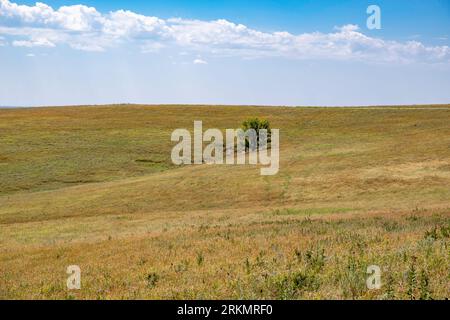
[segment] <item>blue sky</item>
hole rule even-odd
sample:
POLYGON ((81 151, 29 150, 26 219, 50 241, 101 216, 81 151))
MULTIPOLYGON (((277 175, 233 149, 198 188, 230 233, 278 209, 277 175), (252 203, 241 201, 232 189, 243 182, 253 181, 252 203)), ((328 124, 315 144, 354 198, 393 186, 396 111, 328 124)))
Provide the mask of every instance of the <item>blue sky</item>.
POLYGON ((322 1, 199 1, 43 1, 45 5, 37 5, 32 1, 0 0, 0 106, 123 103, 186 103, 296 105, 356 105, 450 103, 450 0, 322 1), (381 8, 381 30, 369 30, 366 26, 366 9, 372 3, 381 8))

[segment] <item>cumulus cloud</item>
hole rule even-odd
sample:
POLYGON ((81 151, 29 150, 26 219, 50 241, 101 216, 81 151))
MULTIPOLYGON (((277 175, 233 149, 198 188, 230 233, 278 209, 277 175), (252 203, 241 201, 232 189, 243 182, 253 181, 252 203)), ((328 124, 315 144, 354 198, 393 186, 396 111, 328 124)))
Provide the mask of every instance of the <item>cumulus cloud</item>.
POLYGON ((237 56, 245 58, 278 57, 301 59, 324 59, 357 60, 372 62, 409 62, 450 63, 450 48, 446 46, 427 46, 418 41, 401 42, 370 37, 361 32, 357 26, 351 24, 339 27, 329 33, 316 32, 299 34, 294 34, 287 32, 263 32, 222 19, 211 21, 180 19, 166 19, 138 14, 130 11, 120 10, 108 13, 100 13, 95 8, 82 5, 63 6, 56 10, 41 2, 33 6, 19 5, 7 0, 0 0, 0 34, 13 38, 13 45, 26 47, 67 45, 77 50, 94 51, 102 51, 125 44, 134 43, 144 52, 157 52, 167 48, 175 48, 181 52, 185 51, 222 56, 237 56))
POLYGON ((203 60, 199 58, 196 59, 192 62, 195 64, 208 64, 207 61, 203 60))

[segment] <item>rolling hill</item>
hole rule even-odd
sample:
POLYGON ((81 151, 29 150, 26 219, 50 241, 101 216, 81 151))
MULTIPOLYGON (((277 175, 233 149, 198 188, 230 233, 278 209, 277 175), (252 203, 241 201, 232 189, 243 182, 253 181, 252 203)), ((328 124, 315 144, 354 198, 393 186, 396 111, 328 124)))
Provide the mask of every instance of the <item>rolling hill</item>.
POLYGON ((239 106, 112 105, 108 106, 88 106, 0 109, 0 298, 97 298, 102 299, 133 298, 235 298, 314 299, 447 298, 450 291, 449 271, 450 193, 450 105, 434 106, 335 108, 306 108, 239 106), (171 132, 179 127, 192 130, 194 120, 202 120, 204 128, 237 128, 245 120, 255 116, 269 120, 273 128, 280 128, 280 172, 274 176, 261 176, 256 165, 198 165, 176 166, 171 163, 171 132), (82 290, 66 289, 67 265, 79 265, 82 272, 82 290), (366 286, 368 265, 379 265, 383 271, 381 290, 368 290, 366 286))

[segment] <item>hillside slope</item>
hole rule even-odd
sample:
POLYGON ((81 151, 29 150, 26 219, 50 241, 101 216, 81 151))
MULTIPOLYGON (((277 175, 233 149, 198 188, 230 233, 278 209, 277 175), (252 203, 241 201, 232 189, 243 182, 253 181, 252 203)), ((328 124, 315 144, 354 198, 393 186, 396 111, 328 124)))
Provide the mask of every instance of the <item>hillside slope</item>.
POLYGON ((231 298, 380 298, 392 293, 403 299, 408 295, 408 283, 402 275, 412 267, 426 271, 431 288, 416 288, 416 296, 429 289, 435 298, 445 298, 449 290, 448 234, 450 206, 450 107, 325 108, 234 107, 220 106, 118 106, 48 108, 0 110, 0 297, 157 298, 231 298), (237 128, 243 120, 256 116, 270 120, 272 128, 280 128, 280 172, 275 176, 260 176, 258 166, 208 165, 174 166, 170 160, 170 133, 177 128, 193 129, 193 120, 203 120, 203 128, 237 128), (374 291, 365 290, 366 264, 381 264, 388 270, 392 288, 374 291), (84 275, 83 290, 76 292, 65 289, 65 267, 70 264, 80 264, 84 275), (306 280, 302 287, 296 287, 300 276, 306 280))

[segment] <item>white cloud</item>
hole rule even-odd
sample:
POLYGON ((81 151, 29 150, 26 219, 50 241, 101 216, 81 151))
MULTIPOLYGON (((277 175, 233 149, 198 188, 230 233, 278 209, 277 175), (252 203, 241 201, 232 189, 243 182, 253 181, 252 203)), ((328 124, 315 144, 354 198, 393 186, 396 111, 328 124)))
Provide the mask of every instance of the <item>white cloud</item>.
POLYGON ((97 12, 95 8, 89 7, 82 5, 63 6, 56 10, 45 4, 38 2, 34 6, 20 5, 12 3, 8 0, 0 0, 0 14, 5 18, 16 23, 31 25, 38 27, 50 27, 61 28, 73 31, 87 31, 91 30, 95 23, 100 21, 102 19, 102 15, 97 12))
POLYGON ((142 44, 141 49, 141 51, 144 53, 154 53, 158 52, 164 48, 165 48, 165 45, 161 43, 152 41, 146 41, 142 44))
POLYGON ((45 38, 36 38, 38 39, 28 40, 14 40, 12 43, 13 46, 20 47, 53 47, 56 45, 53 43, 45 38))
POLYGON ((208 64, 208 62, 204 60, 198 58, 194 60, 193 63, 196 64, 208 64))
POLYGON ((35 54, 31 53, 29 53, 25 56, 30 57, 35 57, 35 54))
POLYGON ((237 56, 245 58, 274 57, 282 57, 298 59, 323 59, 360 60, 370 62, 411 62, 450 63, 450 48, 446 46, 427 46, 417 41, 399 42, 370 37, 362 33, 357 26, 351 24, 340 27, 329 33, 312 32, 295 35, 288 32, 263 32, 221 19, 213 21, 191 20, 177 18, 164 20, 157 17, 145 16, 130 11, 120 10, 104 14, 99 12, 95 8, 82 5, 64 6, 56 10, 45 4, 37 2, 35 6, 18 5, 7 0, 0 0, 0 33, 14 37, 13 45, 30 47, 35 46, 46 46, 67 45, 75 49, 90 51, 103 51, 109 48, 126 44, 136 44, 144 52, 157 52, 164 48, 174 47, 181 52, 185 51, 220 56, 237 56))

